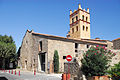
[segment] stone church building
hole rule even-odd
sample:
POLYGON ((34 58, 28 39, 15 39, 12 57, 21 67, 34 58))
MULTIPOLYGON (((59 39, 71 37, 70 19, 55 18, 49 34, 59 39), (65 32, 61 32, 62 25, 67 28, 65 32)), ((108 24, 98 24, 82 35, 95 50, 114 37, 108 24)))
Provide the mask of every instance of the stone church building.
MULTIPOLYGON (((64 72, 64 62, 66 62, 66 58, 64 58, 68 55, 71 55, 72 57, 77 59, 80 63, 81 58, 82 60, 82 54, 83 56, 84 52, 90 48, 90 46, 94 46, 98 45, 107 47, 108 49, 112 49, 113 47, 113 43, 110 41, 106 40, 102 40, 98 38, 94 39, 91 39, 90 36, 90 17, 89 8, 87 8, 87 12, 85 9, 82 9, 80 3, 78 9, 73 12, 70 9, 70 31, 68 32, 67 37, 54 36, 54 35, 43 34, 37 33, 32 30, 31 31, 27 30, 22 42, 20 53, 20 65, 22 69, 25 69, 31 71, 35 70, 38 72, 53 73, 54 68, 53 65, 53 61, 54 51, 57 50, 59 55, 59 70, 60 72, 64 72)), ((117 61, 118 59, 117 57, 117 59, 115 58, 117 61)))

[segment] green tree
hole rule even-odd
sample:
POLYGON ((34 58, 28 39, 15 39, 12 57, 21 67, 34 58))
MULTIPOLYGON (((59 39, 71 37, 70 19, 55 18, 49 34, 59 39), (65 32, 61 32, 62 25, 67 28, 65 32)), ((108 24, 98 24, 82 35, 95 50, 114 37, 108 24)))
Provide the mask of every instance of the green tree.
POLYGON ((0 57, 2 60, 2 68, 4 68, 10 65, 8 63, 11 62, 15 61, 15 60, 16 56, 15 58, 16 52, 16 46, 14 41, 13 40, 12 36, 6 36, 8 35, 1 36, 0 34, 0 57), (13 61, 13 59, 14 59, 14 60, 13 61), (7 63, 6 63, 6 62, 7 62, 7 63))
POLYGON ((54 52, 53 62, 54 64, 54 72, 57 73, 59 72, 59 58, 58 51, 56 49, 54 52))
POLYGON ((82 65, 81 69, 84 75, 86 75, 86 77, 98 76, 102 76, 105 75, 106 71, 109 67, 110 66, 109 63, 111 60, 114 55, 115 57, 115 53, 113 53, 109 50, 108 50, 103 46, 104 47, 100 46, 96 45, 98 46, 94 47, 93 46, 87 51, 86 52, 84 55, 84 58, 80 61, 82 61, 82 65))
POLYGON ((19 60, 20 54, 20 52, 21 48, 20 46, 17 52, 17 57, 19 60))

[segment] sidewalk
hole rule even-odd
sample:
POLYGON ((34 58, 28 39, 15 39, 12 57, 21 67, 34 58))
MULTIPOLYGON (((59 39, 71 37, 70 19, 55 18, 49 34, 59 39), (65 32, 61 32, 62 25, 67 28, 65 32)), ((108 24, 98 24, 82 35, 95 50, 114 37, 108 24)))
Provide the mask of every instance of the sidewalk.
MULTIPOLYGON (((61 79, 62 75, 63 74, 57 74, 53 73, 49 74, 36 72, 36 75, 41 75, 42 74, 43 75, 44 74, 48 76, 51 76, 60 77, 61 79)), ((34 72, 26 70, 18 69, 14 69, 17 71, 21 71, 22 73, 26 72, 24 73, 29 73, 34 74, 34 72)))

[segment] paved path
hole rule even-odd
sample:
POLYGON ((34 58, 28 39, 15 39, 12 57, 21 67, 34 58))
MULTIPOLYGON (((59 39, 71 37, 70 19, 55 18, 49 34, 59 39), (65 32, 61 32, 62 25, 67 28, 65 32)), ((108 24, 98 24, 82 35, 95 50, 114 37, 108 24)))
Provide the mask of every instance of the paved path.
MULTIPOLYGON (((15 73, 11 74, 10 72, 9 74, 9 69, 7 72, 1 71, 0 72, 0 78, 4 77, 8 79, 5 79, 6 80, 61 80, 61 76, 63 75, 59 74, 50 74, 40 73, 36 73, 36 75, 33 74, 33 72, 25 71, 21 71, 21 75, 19 77, 18 70, 16 76, 15 73)), ((0 79, 0 80, 4 80, 4 79, 0 79)))

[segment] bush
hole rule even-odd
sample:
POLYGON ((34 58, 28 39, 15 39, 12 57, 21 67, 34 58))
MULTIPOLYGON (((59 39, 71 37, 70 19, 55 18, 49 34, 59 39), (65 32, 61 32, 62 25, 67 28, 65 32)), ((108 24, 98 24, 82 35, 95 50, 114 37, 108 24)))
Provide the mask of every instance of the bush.
POLYGON ((112 80, 119 80, 120 78, 120 61, 119 63, 114 65, 109 71, 108 69, 108 72, 111 76, 112 80))
POLYGON ((59 72, 59 58, 58 51, 56 49, 54 52, 53 62, 54 64, 54 72, 57 73, 59 72))
POLYGON ((18 69, 20 69, 20 66, 15 67, 18 69))
POLYGON ((93 46, 87 51, 86 52, 83 56, 83 57, 82 61, 81 59, 82 65, 81 69, 83 73, 86 77, 98 76, 102 76, 107 72, 105 71, 109 68, 109 64, 108 64, 111 60, 114 55, 115 57, 115 53, 113 53, 109 50, 107 50, 103 45, 103 47, 96 45, 98 46, 94 47, 93 46))

